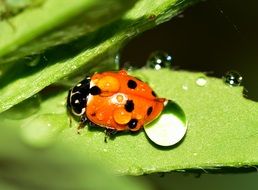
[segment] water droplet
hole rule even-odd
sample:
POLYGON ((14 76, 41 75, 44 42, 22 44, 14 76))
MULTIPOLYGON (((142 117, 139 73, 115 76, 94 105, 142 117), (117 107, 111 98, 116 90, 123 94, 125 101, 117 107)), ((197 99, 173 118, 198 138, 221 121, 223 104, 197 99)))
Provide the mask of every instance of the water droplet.
POLYGON ((207 83, 207 79, 204 77, 199 77, 198 79, 197 77, 196 84, 201 87, 202 87, 206 85, 207 83))
POLYGON ((120 53, 117 53, 115 56, 114 60, 115 64, 120 66, 121 62, 120 63, 121 59, 120 53))
POLYGON ((169 99, 163 111, 157 119, 145 126, 144 125, 144 129, 147 135, 150 139, 152 141, 156 144, 162 146, 169 146, 173 145, 177 143, 185 136, 187 129, 187 124, 186 117, 184 112, 180 106, 174 102, 170 101, 169 99))
POLYGON ((142 167, 135 165, 131 166, 128 168, 128 173, 138 175, 142 175, 144 172, 142 168, 142 167))
POLYGON ((41 56, 39 55, 35 55, 25 58, 29 61, 26 62, 26 65, 30 67, 34 67, 38 65, 40 62, 40 60, 41 56))
POLYGON ((121 69, 125 69, 127 71, 133 71, 135 69, 129 62, 125 62, 122 67, 121 69))
POLYGON ((26 118, 38 112, 40 108, 41 99, 39 94, 36 94, 31 97, 16 105, 11 108, 3 113, 3 114, 6 118, 14 120, 18 120, 26 118))
POLYGON ((223 78, 224 82, 229 85, 232 86, 240 86, 242 82, 243 78, 237 71, 230 71, 228 72, 227 72, 225 76, 223 78))
POLYGON ((171 68, 172 62, 172 56, 167 53, 163 51, 158 51, 151 53, 151 54, 148 59, 147 62, 146 66, 150 68, 157 69, 155 70, 160 70, 162 68, 171 68))
POLYGON ((188 86, 184 84, 182 87, 183 90, 187 91, 188 90, 188 86))
POLYGON ((31 146, 39 148, 43 148, 48 146, 53 143, 56 138, 57 134, 64 128, 69 125, 67 120, 67 124, 67 125, 62 124, 62 125, 59 123, 63 123, 65 119, 67 119, 63 114, 42 114, 44 115, 40 115, 29 121, 24 123, 21 127, 21 135, 23 142, 31 146))

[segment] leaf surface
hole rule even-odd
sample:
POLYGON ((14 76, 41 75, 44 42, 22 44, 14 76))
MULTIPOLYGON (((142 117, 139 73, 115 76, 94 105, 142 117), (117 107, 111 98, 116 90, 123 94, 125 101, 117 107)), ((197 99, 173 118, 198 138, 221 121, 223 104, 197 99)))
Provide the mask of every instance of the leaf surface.
POLYGON ((66 114, 65 101, 67 91, 60 92, 58 95, 45 97, 42 94, 43 99, 41 106, 36 114, 23 121, 24 129, 28 127, 25 133, 24 140, 31 145, 36 146, 46 146, 54 142, 57 136, 59 141, 67 142, 76 146, 81 157, 92 157, 105 163, 119 174, 140 175, 145 173, 164 172, 175 170, 196 169, 214 169, 224 167, 238 167, 253 166, 258 164, 258 151, 257 147, 258 141, 258 104, 242 97, 242 87, 231 87, 223 83, 221 79, 208 77, 201 73, 195 73, 180 71, 173 71, 164 69, 159 71, 143 69, 132 72, 132 74, 148 82, 152 88, 156 91, 159 96, 176 101, 182 108, 185 111, 188 122, 188 129, 187 134, 183 141, 175 146, 166 148, 157 146, 151 143, 143 131, 133 135, 129 133, 122 133, 117 135, 114 139, 110 139, 107 144, 104 141, 104 133, 102 128, 87 127, 78 135, 76 128, 79 124, 75 121, 72 122, 72 127, 69 127, 69 118, 66 114), (198 86, 195 81, 200 77, 205 77, 208 83, 204 86, 198 86), (47 128, 43 135, 39 132, 43 125, 47 128), (59 131, 49 129, 48 124, 59 131))

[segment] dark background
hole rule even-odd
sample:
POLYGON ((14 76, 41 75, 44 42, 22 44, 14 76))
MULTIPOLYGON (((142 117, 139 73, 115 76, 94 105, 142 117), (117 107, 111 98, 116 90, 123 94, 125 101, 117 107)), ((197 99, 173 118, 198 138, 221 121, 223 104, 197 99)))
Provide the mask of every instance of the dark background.
MULTIPOLYGON (((157 50, 163 50, 168 52, 172 55, 174 60, 173 64, 176 69, 195 71, 204 71, 213 76, 222 77, 228 70, 235 70, 241 73, 244 79, 243 84, 247 92, 245 92, 249 98, 258 102, 258 0, 248 0, 244 1, 236 0, 226 0, 222 1, 214 0, 202 2, 188 9, 179 16, 166 23, 144 33, 130 42, 123 50, 121 58, 122 63, 128 62, 132 65, 144 65, 150 53, 157 50)), ((192 174, 182 174, 178 173, 166 174, 163 178, 156 174, 140 177, 148 181, 157 189, 163 190, 178 189, 204 189, 215 190, 238 189, 254 190, 258 189, 258 172, 254 173, 222 174, 204 174, 198 177, 192 174)))
POLYGON ((244 77, 243 84, 246 90, 247 97, 253 100, 258 101, 258 10, 258 0, 248 0, 244 1, 236 0, 226 0, 222 1, 214 0, 209 1, 202 2, 188 9, 179 16, 174 18, 170 21, 144 33, 130 42, 122 51, 121 62, 128 62, 133 65, 144 65, 150 53, 157 50, 164 50, 171 54, 174 60, 173 65, 177 69, 196 71, 204 71, 213 76, 222 77, 228 70, 236 70, 244 77))

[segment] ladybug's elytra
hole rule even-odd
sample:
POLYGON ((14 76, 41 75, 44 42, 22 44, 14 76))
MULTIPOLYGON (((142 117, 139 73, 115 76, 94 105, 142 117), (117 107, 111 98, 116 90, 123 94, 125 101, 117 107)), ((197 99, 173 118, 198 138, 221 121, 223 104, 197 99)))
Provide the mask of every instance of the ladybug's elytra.
POLYGON ((128 130, 133 131, 137 131, 143 127, 143 125, 148 123, 155 119, 163 110, 166 99, 157 97, 155 93, 148 85, 148 84, 138 79, 127 74, 126 70, 121 70, 117 72, 109 72, 97 73, 90 77, 86 78, 69 91, 67 102, 68 107, 71 113, 76 116, 80 116, 82 122, 89 122, 92 124, 114 131, 124 131, 128 130))

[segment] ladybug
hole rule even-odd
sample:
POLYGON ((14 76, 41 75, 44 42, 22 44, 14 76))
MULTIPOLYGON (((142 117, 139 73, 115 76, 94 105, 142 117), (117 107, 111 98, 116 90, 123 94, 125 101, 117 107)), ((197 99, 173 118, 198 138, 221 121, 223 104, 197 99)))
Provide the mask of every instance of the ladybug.
POLYGON ((155 92, 148 86, 148 84, 132 76, 128 75, 124 69, 117 72, 110 72, 96 73, 90 77, 87 77, 70 90, 67 99, 67 106, 70 112, 75 116, 79 116, 83 125, 87 124, 103 127, 112 132, 123 131, 137 131, 143 127, 143 125, 149 123, 159 116, 163 109, 166 99, 157 97, 155 92))

